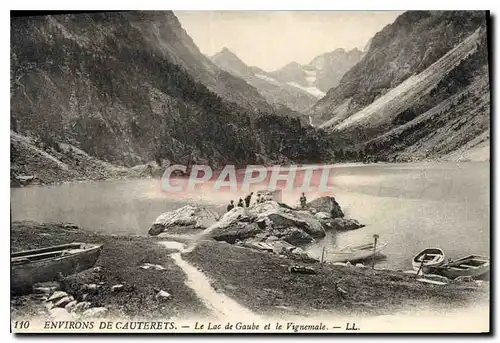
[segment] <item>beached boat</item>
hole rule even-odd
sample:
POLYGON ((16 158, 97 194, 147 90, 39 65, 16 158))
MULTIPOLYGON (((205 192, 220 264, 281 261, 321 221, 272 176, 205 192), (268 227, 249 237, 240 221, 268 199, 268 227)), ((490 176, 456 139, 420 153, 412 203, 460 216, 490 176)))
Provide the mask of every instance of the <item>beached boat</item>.
POLYGON ((441 249, 437 248, 428 248, 423 250, 414 256, 412 263, 413 269, 417 271, 420 270, 424 273, 428 273, 432 268, 440 266, 444 262, 445 254, 441 249))
POLYGON ((374 248, 374 242, 366 244, 355 246, 349 246, 333 253, 328 253, 328 261, 333 262, 354 262, 368 259, 380 253, 384 249, 387 244, 385 243, 377 243, 375 250, 374 248))
POLYGON ((102 249, 102 245, 82 243, 72 243, 39 249, 11 253, 11 290, 15 293, 29 291, 34 283, 56 280, 59 276, 67 276, 91 268, 96 262, 102 249))
POLYGON ((416 279, 416 281, 424 283, 432 284, 437 285, 446 285, 450 283, 449 279, 443 276, 435 274, 426 274, 416 279))
POLYGON ((463 257, 456 260, 452 260, 432 270, 434 273, 442 275, 450 279, 454 279, 461 276, 469 276, 475 278, 483 276, 489 273, 490 269, 490 259, 487 257, 475 255, 468 255, 470 256, 463 257))

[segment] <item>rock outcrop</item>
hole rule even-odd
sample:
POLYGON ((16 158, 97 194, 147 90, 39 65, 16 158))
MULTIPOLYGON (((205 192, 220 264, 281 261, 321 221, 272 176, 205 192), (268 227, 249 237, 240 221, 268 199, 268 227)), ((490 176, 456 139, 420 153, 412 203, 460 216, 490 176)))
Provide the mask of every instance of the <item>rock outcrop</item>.
POLYGON ((187 205, 183 207, 171 212, 164 213, 157 217, 153 223, 149 231, 149 235, 155 236, 172 228, 185 228, 186 230, 195 229, 206 229, 216 223, 220 216, 214 211, 206 207, 197 205, 187 205))
POLYGON ((338 231, 346 231, 353 230, 361 228, 365 226, 364 224, 360 224, 357 220, 353 219, 341 218, 336 218, 334 219, 322 221, 323 224, 328 226, 329 227, 338 231))
POLYGON ((334 197, 328 196, 324 196, 326 197, 322 197, 312 200, 311 202, 307 203, 307 207, 315 210, 319 213, 323 212, 329 214, 331 218, 343 218, 344 214, 340 206, 334 197))
POLYGON ((210 230, 211 237, 217 240, 233 243, 238 240, 242 240, 254 237, 258 234, 264 233, 268 236, 274 236, 293 244, 301 244, 313 242, 315 238, 321 238, 325 236, 325 231, 321 223, 316 217, 305 211, 298 211, 287 208, 274 201, 268 201, 263 203, 257 204, 249 208, 244 208, 238 207, 226 213, 210 230))
POLYGON ((254 205, 248 208, 237 207, 226 213, 216 223, 206 230, 207 234, 214 240, 226 242, 257 250, 270 252, 306 262, 316 260, 311 257, 300 247, 311 243, 325 236, 325 230, 334 230, 343 231, 356 229, 365 226, 353 219, 339 218, 344 216, 340 206, 333 197, 322 197, 312 201, 308 204, 309 210, 298 210, 277 202, 269 201, 254 205))

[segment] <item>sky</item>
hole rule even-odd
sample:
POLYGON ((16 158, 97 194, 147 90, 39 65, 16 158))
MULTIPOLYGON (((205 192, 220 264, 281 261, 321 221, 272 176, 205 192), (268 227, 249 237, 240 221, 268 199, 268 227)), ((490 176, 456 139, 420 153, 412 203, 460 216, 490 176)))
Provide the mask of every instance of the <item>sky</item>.
POLYGON ((293 61, 303 64, 307 64, 316 56, 339 48, 350 49, 356 48, 363 50, 369 39, 384 27, 394 21, 402 12, 398 11, 174 11, 184 28, 194 41, 202 53, 211 56, 226 47, 233 52, 248 65, 258 67, 268 71, 273 71, 293 61))

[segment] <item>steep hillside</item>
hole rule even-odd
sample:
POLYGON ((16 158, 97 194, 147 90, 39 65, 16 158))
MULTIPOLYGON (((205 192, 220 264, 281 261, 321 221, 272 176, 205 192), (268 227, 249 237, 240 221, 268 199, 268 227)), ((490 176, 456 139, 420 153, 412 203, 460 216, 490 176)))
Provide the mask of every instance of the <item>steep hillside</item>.
MULTIPOLYGON (((462 161, 467 160, 489 160, 490 102, 490 87, 488 73, 488 59, 486 41, 486 35, 482 32, 478 31, 422 73, 427 79, 416 81, 421 86, 426 84, 427 88, 416 100, 411 99, 412 89, 407 90, 406 96, 400 96, 399 104, 405 104, 401 107, 396 105, 387 105, 381 109, 386 115, 385 120, 392 119, 390 127, 394 127, 382 135, 365 143, 364 150, 371 155, 376 155, 385 159, 401 161, 407 161, 427 159, 435 160, 442 159, 462 161), (461 60, 454 63, 448 73, 442 75, 446 69, 445 62, 451 63, 453 55, 459 55, 461 49, 470 48, 461 53, 467 55, 461 60), (434 77, 437 81, 431 82, 434 77), (395 111, 390 110, 400 107, 395 111)), ((369 120, 376 122, 376 118, 372 116, 369 120)))
MULTIPOLYGON (((314 74, 309 73, 309 77, 315 76, 314 80, 312 84, 321 90, 326 92, 332 88, 337 86, 344 74, 357 63, 362 59, 363 52, 357 49, 353 49, 349 51, 345 51, 344 49, 337 49, 332 52, 323 54, 313 59, 309 64, 309 69, 305 70, 312 70, 314 74)), ((309 79, 310 83, 313 80, 309 79)))
POLYGON ((56 146, 47 146, 40 139, 26 137, 11 131, 11 186, 18 186, 22 184, 36 183, 49 184, 66 181, 83 180, 97 180, 123 178, 144 177, 150 176, 154 173, 161 175, 162 171, 153 163, 151 163, 151 170, 145 165, 138 165, 133 168, 118 167, 106 162, 97 159, 89 155, 80 149, 69 144, 60 143, 56 146), (28 179, 33 176, 33 181, 28 179))
POLYGON ((486 24, 484 12, 408 12, 398 17, 394 24, 387 27, 374 37, 369 51, 363 59, 345 75, 339 86, 331 90, 315 107, 315 120, 330 118, 320 126, 330 131, 340 145, 354 149, 359 159, 376 159, 406 161, 429 159, 448 159, 459 160, 488 158, 484 148, 489 142, 489 106, 490 102, 486 24), (455 42, 453 46, 442 54, 442 49, 455 42), (369 66, 377 61, 382 65, 377 68, 369 66), (482 153, 470 153, 471 149, 476 151, 479 145, 482 153), (415 35, 416 28, 423 38, 415 35), (437 36, 437 29, 443 36, 437 36))
POLYGON ((356 49, 348 51, 339 48, 331 52, 322 54, 316 57, 309 63, 305 65, 301 65, 295 62, 292 62, 268 75, 280 82, 288 84, 300 89, 303 89, 319 97, 323 97, 329 89, 336 86, 344 74, 362 58, 363 54, 360 50, 356 49))
POLYGON ((372 103, 372 102, 410 77, 423 71, 471 34, 481 25, 485 25, 485 13, 480 11, 408 11, 399 16, 393 24, 387 26, 373 37, 368 52, 363 59, 348 71, 342 78, 338 86, 328 91, 327 95, 316 104, 311 112, 316 122, 322 122, 333 119, 330 124, 341 121, 372 103))
MULTIPOLYGON (((240 165, 292 160, 302 161, 326 158, 328 154, 323 147, 327 146, 317 132, 301 126, 299 120, 286 118, 259 111, 253 106, 240 106, 241 102, 251 103, 248 96, 254 89, 242 80, 221 71, 207 59, 196 58, 198 50, 180 27, 176 18, 170 12, 123 12, 12 18, 11 23, 11 128, 14 133, 42 141, 46 153, 60 149, 61 144, 70 144, 95 158, 115 164, 132 165, 163 159, 178 163, 200 162, 213 165, 232 164, 240 165), (298 140, 311 141, 309 146, 298 145, 298 140), (222 96, 239 100, 235 103, 226 101, 222 96), (203 83, 209 84, 216 93, 207 88, 203 83), (216 76, 209 80, 212 71, 216 76)), ((15 169, 17 161, 30 161, 17 153, 12 163, 15 169)), ((22 148, 20 152, 34 150, 22 148)))
POLYGON ((224 48, 219 52, 210 58, 218 67, 233 75, 243 79, 258 90, 263 97, 270 103, 274 105, 285 106, 295 111, 306 111, 318 100, 318 96, 312 94, 305 89, 298 88, 283 82, 278 81, 264 71, 256 67, 249 67, 237 56, 227 48, 224 48))
POLYGON ((133 27, 140 31, 154 53, 163 54, 172 62, 182 67, 197 81, 205 85, 213 92, 225 99, 236 103, 245 108, 256 111, 270 111, 271 108, 257 90, 239 79, 215 66, 207 57, 203 55, 172 12, 168 11, 155 12, 151 11, 143 12, 130 12, 123 14, 133 27))
POLYGON ((275 71, 269 73, 270 76, 284 83, 294 82, 301 86, 305 87, 309 85, 306 79, 307 75, 303 68, 299 63, 295 62, 291 62, 275 71))

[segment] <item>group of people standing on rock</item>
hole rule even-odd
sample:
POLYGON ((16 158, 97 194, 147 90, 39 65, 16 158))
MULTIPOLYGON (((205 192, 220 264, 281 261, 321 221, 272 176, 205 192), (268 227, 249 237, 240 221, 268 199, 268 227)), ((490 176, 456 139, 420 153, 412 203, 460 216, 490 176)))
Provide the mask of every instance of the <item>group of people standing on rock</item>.
MULTIPOLYGON (((240 198, 236 206, 241 207, 250 207, 251 200, 252 198, 253 192, 249 193, 244 199, 240 198)), ((256 204, 261 203, 265 201, 265 199, 261 194, 257 194, 256 204)), ((234 201, 235 200, 231 200, 229 204, 227 206, 227 212, 231 211, 235 206, 234 201)))
MULTIPOLYGON (((239 207, 250 207, 251 200, 253 193, 252 191, 251 193, 247 195, 244 199, 244 200, 240 197, 237 205, 239 207)), ((304 209, 306 208, 307 199, 304 193, 303 192, 299 200, 301 208, 304 209)), ((257 194, 256 204, 257 203, 258 204, 266 201, 266 198, 260 194, 257 194)), ((227 212, 231 211, 235 206, 234 204, 234 200, 231 200, 229 204, 227 206, 227 212)))

